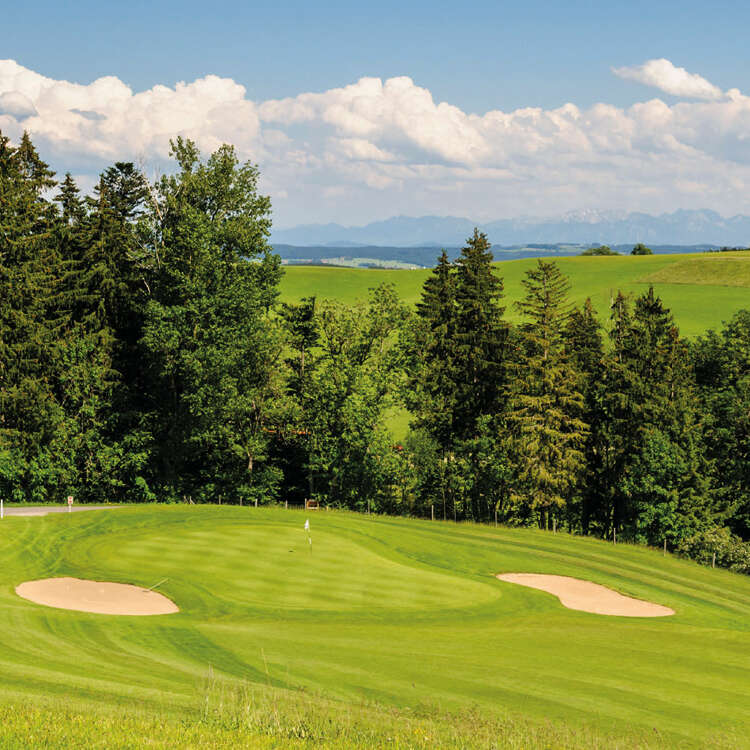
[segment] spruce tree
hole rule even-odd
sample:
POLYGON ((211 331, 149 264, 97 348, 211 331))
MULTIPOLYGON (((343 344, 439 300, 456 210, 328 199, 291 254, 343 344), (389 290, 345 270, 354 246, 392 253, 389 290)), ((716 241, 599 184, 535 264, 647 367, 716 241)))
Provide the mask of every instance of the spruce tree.
POLYGON ((580 506, 575 513, 576 519, 583 533, 588 533, 592 517, 595 518, 599 511, 600 497, 597 489, 595 468, 599 460, 600 447, 597 442, 599 431, 599 420, 603 417, 598 402, 599 385, 603 372, 604 347, 600 323, 589 297, 581 308, 573 310, 565 329, 565 346, 578 373, 580 388, 584 401, 584 409, 583 418, 590 428, 585 447, 585 457, 580 506))
POLYGON ((54 394, 54 386, 60 366, 56 344, 60 326, 56 309, 60 261, 54 239, 55 207, 46 197, 55 184, 51 170, 41 159, 26 132, 16 148, 0 132, 0 446, 12 453, 23 475, 22 481, 28 495, 45 500, 54 480, 46 462, 37 461, 38 454, 50 443, 60 423, 60 408, 54 394))
POLYGON ((706 456, 710 463, 714 513, 723 518, 732 531, 745 540, 750 540, 750 310, 741 310, 718 332, 710 331, 695 342, 692 353, 703 419, 702 432, 706 456))
POLYGON ((406 395, 407 404, 416 416, 414 427, 424 429, 436 440, 444 455, 448 454, 454 439, 454 415, 456 410, 455 365, 456 292, 454 268, 449 259, 447 253, 443 250, 433 271, 424 283, 421 298, 417 305, 418 320, 415 329, 408 332, 414 334, 412 342, 414 366, 411 370, 406 395))
POLYGON ((696 399, 686 346, 680 337, 670 313, 651 288, 637 299, 632 314, 624 296, 619 293, 613 304, 612 348, 605 359, 605 366, 597 398, 601 416, 594 422, 597 446, 594 489, 603 500, 598 521, 600 532, 607 536, 617 534, 654 543, 674 543, 706 521, 706 488, 701 478, 704 471, 698 437, 696 399), (669 498, 677 498, 669 501, 685 518, 679 529, 665 518, 674 516, 674 510, 652 508, 658 497, 669 498), (661 490, 647 484, 662 476, 661 490))
POLYGON ((468 240, 456 262, 456 277, 455 290, 456 306, 454 342, 452 356, 452 373, 454 400, 453 432, 459 440, 477 435, 477 421, 480 416, 496 414, 501 408, 504 391, 504 351, 507 335, 507 328, 502 319, 504 308, 500 304, 503 294, 503 282, 494 273, 491 247, 486 235, 475 229, 472 237, 468 240))
POLYGON ((536 517, 541 526, 548 527, 551 519, 573 498, 579 485, 584 465, 584 449, 588 428, 583 419, 584 403, 577 371, 564 344, 564 333, 570 314, 568 299, 569 284, 555 263, 539 260, 536 268, 528 270, 522 283, 526 291, 525 298, 516 305, 529 321, 522 328, 522 356, 514 368, 514 378, 511 384, 508 423, 512 434, 515 469, 514 492, 516 500, 530 517, 536 517))

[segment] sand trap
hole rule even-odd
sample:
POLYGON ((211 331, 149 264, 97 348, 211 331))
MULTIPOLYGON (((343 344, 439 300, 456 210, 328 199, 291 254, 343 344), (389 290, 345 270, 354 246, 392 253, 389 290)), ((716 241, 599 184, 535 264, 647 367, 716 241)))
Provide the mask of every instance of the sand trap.
POLYGON ((27 582, 21 584, 14 589, 18 595, 33 602, 52 607, 94 613, 114 615, 155 615, 176 613, 180 610, 170 599, 155 591, 149 591, 137 586, 124 584, 92 581, 66 577, 27 582))
POLYGON ((566 576, 517 573, 497 574, 497 579, 545 591, 558 597, 564 607, 597 614, 631 617, 662 617, 676 614, 671 608, 626 596, 602 585, 566 576))

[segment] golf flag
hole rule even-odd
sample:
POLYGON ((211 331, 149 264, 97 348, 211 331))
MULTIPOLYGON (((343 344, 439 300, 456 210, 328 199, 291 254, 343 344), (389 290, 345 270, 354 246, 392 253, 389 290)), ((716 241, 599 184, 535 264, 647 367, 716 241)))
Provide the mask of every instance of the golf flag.
POLYGON ((306 519, 304 526, 304 529, 307 533, 310 553, 312 554, 312 540, 310 532, 310 526, 309 519, 306 519))

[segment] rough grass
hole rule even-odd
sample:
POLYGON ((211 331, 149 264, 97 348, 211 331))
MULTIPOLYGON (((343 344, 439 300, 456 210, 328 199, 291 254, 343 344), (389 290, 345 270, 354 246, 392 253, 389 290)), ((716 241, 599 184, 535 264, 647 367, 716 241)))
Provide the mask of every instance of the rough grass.
MULTIPOLYGON (((492 713, 476 708, 453 714, 426 706, 404 709, 368 704, 344 704, 301 693, 245 687, 211 689, 199 709, 184 715, 111 706, 39 701, 39 705, 7 704, 0 706, 0 750, 23 747, 62 750, 166 748, 245 748, 249 750, 322 748, 330 750, 365 750, 390 747, 399 750, 465 750, 469 748, 524 750, 531 748, 554 748, 558 750, 673 747, 674 741, 653 728, 606 732, 584 725, 574 728, 549 722, 534 722, 492 713)), ((718 750, 744 747, 743 738, 719 733, 705 738, 701 746, 718 750)))
POLYGON ((490 747, 490 733, 507 733, 506 746, 632 747, 658 740, 659 746, 741 746, 750 734, 750 579, 639 548, 550 533, 326 512, 311 514, 313 549, 309 550, 302 512, 260 508, 149 506, 38 518, 6 518, 0 527, 0 631, 0 703, 26 707, 0 724, 0 748, 34 726, 48 747, 77 745, 59 732, 74 732, 80 747, 112 733, 108 747, 126 747, 135 736, 156 737, 164 715, 162 746, 201 746, 201 720, 212 733, 239 733, 233 746, 296 747, 283 733, 295 715, 307 716, 329 747, 431 746, 387 743, 388 732, 433 731, 432 747, 490 747), (105 616, 50 609, 18 598, 12 589, 21 581, 60 575, 151 585, 168 576, 161 590, 181 607, 178 615, 134 618, 105 616), (576 575, 676 609, 675 617, 653 619, 613 618, 566 610, 553 595, 497 581, 492 574, 503 571, 576 575), (233 697, 201 709, 208 673, 233 697), (45 717, 63 702, 72 711, 57 730, 45 717), (489 729, 471 745, 473 716, 486 717, 489 729), (129 705, 119 740, 111 713, 129 705), (91 725, 75 701, 101 710, 91 725), (268 700, 284 718, 274 730, 268 700), (248 691, 264 700, 235 697, 248 691))
MULTIPOLYGON (((745 256, 739 253, 711 254, 557 258, 556 262, 572 283, 571 298, 579 305, 589 296, 604 323, 608 320, 611 297, 619 290, 634 295, 642 294, 651 283, 673 313, 683 335, 693 337, 711 328, 718 328, 738 310, 748 305, 745 285, 727 284, 722 281, 711 281, 711 273, 725 279, 733 273, 707 263, 743 264, 745 256), (685 264, 675 277, 671 274, 685 264)), ((348 304, 367 298, 368 290, 382 283, 392 283, 406 303, 415 304, 419 298, 422 286, 430 271, 384 270, 286 266, 281 286, 282 300, 297 301, 303 297, 316 296, 321 299, 338 299, 348 304)), ((520 318, 513 303, 521 299, 524 291, 521 282, 527 270, 536 264, 536 260, 517 260, 497 263, 498 274, 504 279, 508 320, 518 322, 520 318)), ((742 270, 740 277, 748 279, 749 258, 747 264, 739 266, 742 270)))

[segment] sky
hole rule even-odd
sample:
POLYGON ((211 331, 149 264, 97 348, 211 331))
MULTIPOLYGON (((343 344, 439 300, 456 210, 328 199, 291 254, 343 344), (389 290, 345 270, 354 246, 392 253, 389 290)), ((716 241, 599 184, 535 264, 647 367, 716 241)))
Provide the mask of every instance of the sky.
POLYGON ((178 134, 189 136, 207 153, 223 142, 234 143, 241 159, 259 164, 262 190, 271 195, 276 226, 333 222, 355 225, 396 215, 458 215, 482 221, 520 216, 553 216, 580 210, 667 212, 682 208, 710 208, 726 215, 750 211, 750 68, 745 30, 750 26, 750 4, 741 2, 580 2, 367 2, 171 2, 29 2, 5 6, 0 31, 0 131, 16 140, 26 128, 48 162, 60 172, 71 171, 88 190, 99 171, 115 160, 137 160, 150 175, 170 170, 168 139, 178 134))

